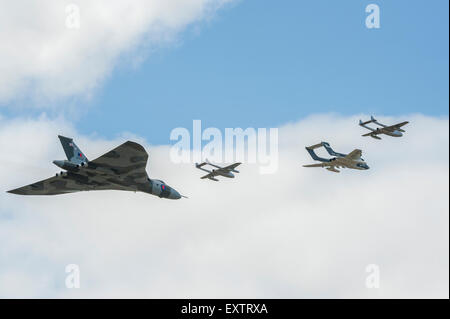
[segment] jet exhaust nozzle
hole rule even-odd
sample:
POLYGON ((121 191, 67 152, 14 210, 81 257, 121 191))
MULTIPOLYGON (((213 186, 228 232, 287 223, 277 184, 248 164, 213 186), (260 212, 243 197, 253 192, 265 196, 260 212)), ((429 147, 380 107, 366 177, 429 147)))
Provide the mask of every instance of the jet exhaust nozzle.
POLYGON ((76 171, 79 169, 79 165, 77 164, 71 163, 70 161, 64 160, 54 160, 53 163, 54 164, 60 168, 63 169, 70 171, 76 171))

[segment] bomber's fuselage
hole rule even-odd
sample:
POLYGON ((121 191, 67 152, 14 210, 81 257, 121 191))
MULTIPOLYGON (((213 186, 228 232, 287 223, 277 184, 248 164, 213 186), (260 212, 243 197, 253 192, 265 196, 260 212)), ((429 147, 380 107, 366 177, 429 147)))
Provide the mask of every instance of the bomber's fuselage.
POLYGON ((164 183, 164 182, 160 180, 152 179, 148 178, 149 186, 149 190, 147 193, 163 198, 172 199, 179 199, 182 197, 181 196, 178 191, 164 183))

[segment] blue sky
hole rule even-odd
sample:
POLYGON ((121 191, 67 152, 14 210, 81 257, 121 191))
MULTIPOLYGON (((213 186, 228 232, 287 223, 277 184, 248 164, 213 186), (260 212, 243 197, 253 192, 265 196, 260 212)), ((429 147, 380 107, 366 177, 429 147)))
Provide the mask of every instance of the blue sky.
MULTIPOLYGON (((94 133, 110 138, 126 130, 144 137, 151 143, 168 144, 170 131, 177 126, 191 128, 193 119, 201 119, 204 126, 224 127, 273 127, 296 120, 313 113, 334 112, 345 114, 366 113, 394 115, 420 112, 429 115, 448 116, 448 58, 448 1, 426 1, 269 1, 243 0, 217 12, 214 19, 190 27, 178 36, 177 45, 166 46, 150 54, 144 62, 136 68, 120 64, 95 93, 91 100, 79 99, 58 101, 59 104, 72 103, 81 111, 74 119, 76 128, 85 135, 94 133), (379 4, 381 12, 381 29, 366 29, 364 22, 366 17, 365 6, 370 3, 379 4)), ((13 116, 24 112, 10 109, 6 113, 13 116)), ((36 114, 42 111, 27 111, 36 114)))
POLYGON ((283 1, 237 0, 221 8, 222 0, 73 0, 67 1, 41 0, 27 2, 27 11, 21 1, 0 1, 0 147, 6 156, 0 157, 0 297, 105 298, 109 297, 152 298, 449 298, 449 240, 448 1, 308 0, 283 1), (146 167, 149 177, 165 181, 190 200, 169 201, 137 192, 83 192, 54 197, 38 196, 20 197, 4 192, 49 177, 60 171, 51 160, 65 158, 56 134, 72 136, 91 161, 129 138, 142 144, 150 156, 146 167), (241 164, 235 179, 216 182, 200 179, 202 174, 192 163, 176 164, 167 145, 172 128, 181 127, 191 128, 193 119, 201 119, 204 127, 280 127, 278 144, 268 153, 278 169, 274 174, 261 174, 260 168, 266 166, 260 155, 254 166, 249 159, 241 164), (300 166, 314 162, 303 146, 326 140, 338 151, 345 153, 361 148, 370 170, 343 170, 340 174, 300 166), (382 142, 359 136, 367 132, 357 125, 358 114, 379 116, 382 121, 410 121, 402 138, 383 137, 382 142), (365 7, 372 2, 381 7, 381 30, 370 30, 365 27, 365 7), (66 289, 66 269, 67 263, 80 265, 81 289, 66 289), (67 3, 76 3, 80 9, 80 29, 67 26, 67 3), (368 265, 380 265, 381 288, 367 288, 368 265), (145 56, 145 46, 156 48, 136 68, 131 65, 135 57, 145 56), (167 35, 175 37, 175 42, 159 41, 167 35), (334 113, 303 118, 320 113, 334 113))

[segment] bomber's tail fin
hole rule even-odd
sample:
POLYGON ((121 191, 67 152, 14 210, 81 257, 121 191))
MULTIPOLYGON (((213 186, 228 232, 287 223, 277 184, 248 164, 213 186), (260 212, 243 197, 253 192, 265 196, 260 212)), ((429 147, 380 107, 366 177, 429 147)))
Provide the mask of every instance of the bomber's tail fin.
POLYGON ((88 162, 87 158, 83 153, 77 146, 73 141, 73 139, 59 135, 58 134, 58 138, 59 138, 65 153, 69 161, 75 164, 79 164, 88 162))

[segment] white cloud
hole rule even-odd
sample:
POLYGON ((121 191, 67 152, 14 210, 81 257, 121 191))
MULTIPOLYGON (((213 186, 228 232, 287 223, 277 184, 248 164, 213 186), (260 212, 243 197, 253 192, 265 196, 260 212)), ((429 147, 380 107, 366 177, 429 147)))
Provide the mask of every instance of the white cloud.
POLYGON ((54 1, 50 0, 34 1, 5 1, 0 1, 0 41, 2 45, 0 52, 0 103, 5 103, 26 97, 32 97, 42 106, 49 101, 76 96, 89 97, 93 92, 111 72, 124 54, 140 59, 143 53, 136 48, 153 47, 173 40, 174 35, 186 28, 189 24, 210 18, 219 7, 232 0, 172 0, 168 1, 146 0, 123 1, 117 0, 100 0, 54 1), (68 28, 72 23, 75 11, 66 12, 67 5, 74 3, 79 9, 79 28, 68 28))
MULTIPOLYGON (((217 183, 199 179, 200 173, 191 165, 170 164, 168 146, 151 147, 141 139, 150 154, 148 169, 150 177, 162 179, 190 198, 186 200, 171 201, 140 193, 102 191, 47 197, 23 197, 0 192, 0 297, 316 297, 415 297, 433 297, 448 298, 449 248, 448 192, 449 188, 449 119, 417 115, 379 119, 388 122, 410 119, 403 138, 385 138, 381 141, 361 137, 362 129, 356 125, 358 117, 342 117, 334 115, 316 115, 280 128, 280 169, 275 175, 259 175, 257 165, 242 165, 238 178, 217 183), (325 140, 339 151, 348 152, 356 147, 361 148, 371 169, 367 171, 344 170, 339 175, 322 169, 304 168, 300 165, 312 162, 303 146, 325 140), (72 263, 79 264, 81 272, 81 289, 65 289, 65 266, 72 263), (367 264, 378 264, 381 272, 381 289, 368 290, 365 286, 367 264)), ((43 117, 37 120, 0 119, 0 178, 4 191, 53 175, 57 170, 50 161, 64 157, 56 135, 62 133, 75 136, 78 144, 90 158, 95 158, 126 139, 103 140, 93 136, 80 136, 70 123, 43 117)))

